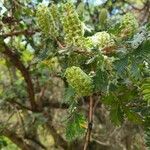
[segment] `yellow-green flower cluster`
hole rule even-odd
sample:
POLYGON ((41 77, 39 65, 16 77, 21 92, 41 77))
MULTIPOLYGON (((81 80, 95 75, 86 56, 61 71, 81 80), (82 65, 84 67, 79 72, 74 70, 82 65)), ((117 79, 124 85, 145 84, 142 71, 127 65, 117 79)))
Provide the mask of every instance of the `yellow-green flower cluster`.
POLYGON ((69 85, 73 87, 79 96, 87 96, 91 94, 93 89, 93 83, 91 78, 82 70, 81 69, 81 68, 73 66, 71 67, 66 69, 65 75, 68 83, 69 83, 69 85))
POLYGON ((86 37, 85 39, 84 37, 83 43, 83 47, 88 50, 88 49, 92 49, 94 46, 93 41, 91 37, 86 37))
POLYGON ((77 46, 84 50, 88 50, 91 51, 91 50, 94 46, 93 41, 91 37, 82 37, 78 39, 76 43, 76 47, 77 46))
POLYGON ((49 37, 53 38, 58 36, 58 31, 53 17, 51 13, 49 8, 47 6, 43 5, 40 4, 37 9, 37 11, 36 16, 39 27, 43 33, 47 36, 51 36, 49 37))
POLYGON ((92 35, 92 39, 95 45, 96 45, 100 48, 98 49, 102 49, 106 47, 110 47, 114 45, 115 43, 111 36, 110 35, 110 34, 104 31, 100 32, 97 32, 93 37, 92 35))
POLYGON ((108 13, 107 9, 103 8, 100 13, 99 18, 100 24, 102 28, 106 25, 107 21, 108 13))
POLYGON ((132 13, 128 13, 126 14, 125 14, 121 20, 121 27, 120 25, 121 32, 119 33, 120 37, 125 38, 130 37, 137 31, 138 27, 138 22, 134 16, 135 15, 130 14, 132 13))
POLYGON ((57 70, 59 66, 59 62, 57 57, 51 57, 53 58, 43 60, 43 64, 47 65, 51 70, 57 70))
POLYGON ((77 46, 80 45, 79 40, 80 42, 80 38, 81 40, 83 36, 83 27, 82 22, 81 22, 77 13, 75 10, 74 6, 73 4, 68 2, 69 3, 64 4, 62 8, 63 15, 62 18, 62 22, 63 28, 65 35, 65 41, 68 46, 73 45, 77 46))
POLYGON ((53 3, 50 7, 50 12, 52 15, 54 19, 55 23, 59 21, 60 17, 59 10, 58 11, 58 6, 54 4, 53 3))

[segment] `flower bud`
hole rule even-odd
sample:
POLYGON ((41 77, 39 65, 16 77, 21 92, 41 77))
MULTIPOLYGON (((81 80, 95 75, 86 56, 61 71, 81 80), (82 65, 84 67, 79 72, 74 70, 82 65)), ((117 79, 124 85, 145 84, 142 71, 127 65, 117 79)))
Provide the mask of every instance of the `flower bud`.
POLYGON ((74 88, 78 95, 83 96, 87 96, 91 94, 93 89, 93 83, 91 78, 82 70, 81 69, 81 68, 73 66, 71 67, 66 69, 65 75, 67 79, 67 81, 71 87, 72 86, 74 88))
POLYGON ((107 9, 103 8, 100 13, 99 18, 100 24, 103 29, 106 24, 107 22, 108 13, 107 9))
POLYGON ((137 31, 138 27, 138 23, 136 19, 131 13, 128 13, 124 15, 121 20, 121 27, 120 25, 121 32, 119 33, 120 37, 125 38, 127 38, 133 36, 133 34, 137 31))
POLYGON ((58 35, 58 31, 53 17, 51 13, 50 12, 50 11, 47 6, 41 5, 39 5, 37 9, 37 11, 36 16, 39 27, 43 33, 47 36, 51 36, 51 38, 57 37, 58 35))
POLYGON ((98 32, 92 37, 93 41, 95 44, 96 46, 97 44, 100 49, 107 47, 113 46, 115 43, 113 39, 111 38, 110 34, 104 31, 100 32, 98 32))
POLYGON ((75 9, 72 3, 67 3, 63 5, 62 9, 63 13, 62 20, 63 29, 65 34, 65 38, 66 44, 70 46, 71 45, 76 45, 74 46, 78 45, 78 42, 81 38, 82 40, 83 34, 83 27, 82 22, 81 22, 77 13, 75 10, 75 9))

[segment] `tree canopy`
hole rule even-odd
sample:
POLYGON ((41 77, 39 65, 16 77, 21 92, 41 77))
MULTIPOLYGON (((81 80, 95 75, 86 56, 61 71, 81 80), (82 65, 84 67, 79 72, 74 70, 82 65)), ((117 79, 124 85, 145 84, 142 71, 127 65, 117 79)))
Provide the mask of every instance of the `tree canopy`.
POLYGON ((150 147, 150 69, 150 0, 118 0, 86 1, 78 0, 74 1, 68 0, 52 0, 48 1, 38 0, 2 0, 0 3, 0 71, 0 148, 8 150, 18 149, 27 150, 59 149, 70 150, 80 149, 101 150, 129 150, 142 149, 144 150, 150 147))

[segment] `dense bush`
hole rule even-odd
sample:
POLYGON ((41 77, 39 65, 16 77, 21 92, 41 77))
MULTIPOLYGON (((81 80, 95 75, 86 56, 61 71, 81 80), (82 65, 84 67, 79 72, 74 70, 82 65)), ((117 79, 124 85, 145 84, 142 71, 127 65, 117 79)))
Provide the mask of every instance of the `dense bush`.
MULTIPOLYGON (((0 116, 6 116, 0 120, 0 135, 6 136, 19 147, 24 150, 31 149, 47 149, 44 139, 47 135, 42 135, 43 130, 49 130, 58 148, 69 149, 77 148, 75 141, 78 142, 79 149, 86 149, 92 145, 97 145, 92 142, 92 131, 96 131, 100 124, 104 124, 104 122, 98 123, 96 118, 108 114, 106 118, 112 121, 113 124, 107 122, 111 127, 117 129, 127 127, 127 131, 131 132, 129 126, 135 125, 134 129, 145 134, 147 146, 149 146, 149 123, 150 78, 149 65, 150 51, 150 31, 149 14, 147 14, 150 8, 149 0, 139 4, 129 1, 125 2, 119 1, 107 1, 100 5, 93 5, 87 2, 78 1, 76 2, 67 1, 63 2, 58 1, 43 3, 28 1, 21 2, 17 0, 13 2, 5 1, 2 8, 7 10, 2 14, 0 27, 1 31, 0 44, 0 70, 1 68, 0 77, 0 116), (104 106, 106 114, 99 111, 97 116, 97 110, 101 110, 104 106), (61 129, 56 128, 63 122, 61 129), (136 7, 143 4, 143 9, 136 7), (141 18, 140 14, 145 14, 144 18, 141 18), (52 109, 60 109, 58 113, 52 109), (134 14, 134 9, 139 11, 134 14), (130 9, 131 13, 126 11, 130 9), (63 109, 66 109, 65 113, 63 109), (113 12, 118 11, 118 13, 113 12)), ((111 146, 111 133, 107 139, 109 143, 99 144, 98 149, 106 149, 102 146, 110 147, 110 149, 118 149, 115 147, 111 146)), ((136 146, 128 141, 125 145, 126 149, 131 149, 140 148, 140 144, 136 146)), ((133 135, 127 136, 127 140, 136 134, 134 131, 133 135)))

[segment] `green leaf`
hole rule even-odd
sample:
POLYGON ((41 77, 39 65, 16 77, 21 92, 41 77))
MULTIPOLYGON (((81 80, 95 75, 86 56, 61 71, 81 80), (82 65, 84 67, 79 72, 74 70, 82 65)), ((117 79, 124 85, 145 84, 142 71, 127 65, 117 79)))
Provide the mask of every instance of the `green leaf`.
POLYGON ((75 140, 77 138, 82 136, 85 132, 85 127, 83 126, 86 126, 86 121, 85 117, 81 114, 78 113, 74 113, 70 120, 67 122, 66 133, 66 139, 69 141, 75 140))
POLYGON ((102 100, 104 104, 112 106, 110 105, 112 105, 117 102, 117 98, 114 94, 110 93, 109 94, 103 97, 102 100))
POLYGON ((143 62, 141 61, 145 60, 149 62, 150 50, 149 52, 150 44, 150 40, 148 40, 146 41, 136 49, 134 51, 132 55, 134 55, 136 57, 137 61, 143 62))
POLYGON ((78 103, 76 99, 76 93, 74 89, 70 86, 66 89, 64 97, 66 103, 70 104, 69 105, 68 111, 71 113, 73 113, 76 109, 78 103))
POLYGON ((95 88, 95 91, 99 91, 106 92, 107 91, 108 81, 108 75, 106 71, 101 71, 101 69, 98 69, 96 72, 96 74, 93 79, 95 88))
POLYGON ((149 104, 150 100, 150 78, 147 78, 144 82, 141 87, 144 100, 148 101, 149 104))
POLYGON ((65 101, 65 102, 70 103, 72 102, 70 101, 74 101, 75 95, 76 94, 74 89, 70 86, 67 88, 66 89, 64 97, 65 101))
POLYGON ((111 119, 114 124, 118 126, 123 122, 123 119, 124 115, 119 103, 117 103, 111 107, 110 114, 111 119))
POLYGON ((127 109, 129 108, 125 108, 124 111, 128 119, 133 122, 137 124, 141 124, 143 122, 141 116, 140 118, 140 114, 139 116, 136 112, 132 112, 134 111, 127 109))
POLYGON ((110 33, 116 35, 120 32, 121 32, 120 23, 115 24, 112 28, 111 28, 107 31, 110 33))
POLYGON ((121 59, 116 61, 115 63, 114 61, 114 65, 116 66, 114 66, 117 72, 120 76, 124 75, 126 73, 126 69, 128 65, 128 57, 125 57, 121 59))
POLYGON ((130 70, 130 73, 133 78, 138 80, 139 79, 141 78, 141 72, 139 67, 139 63, 138 65, 135 61, 133 62, 132 62, 130 70))

